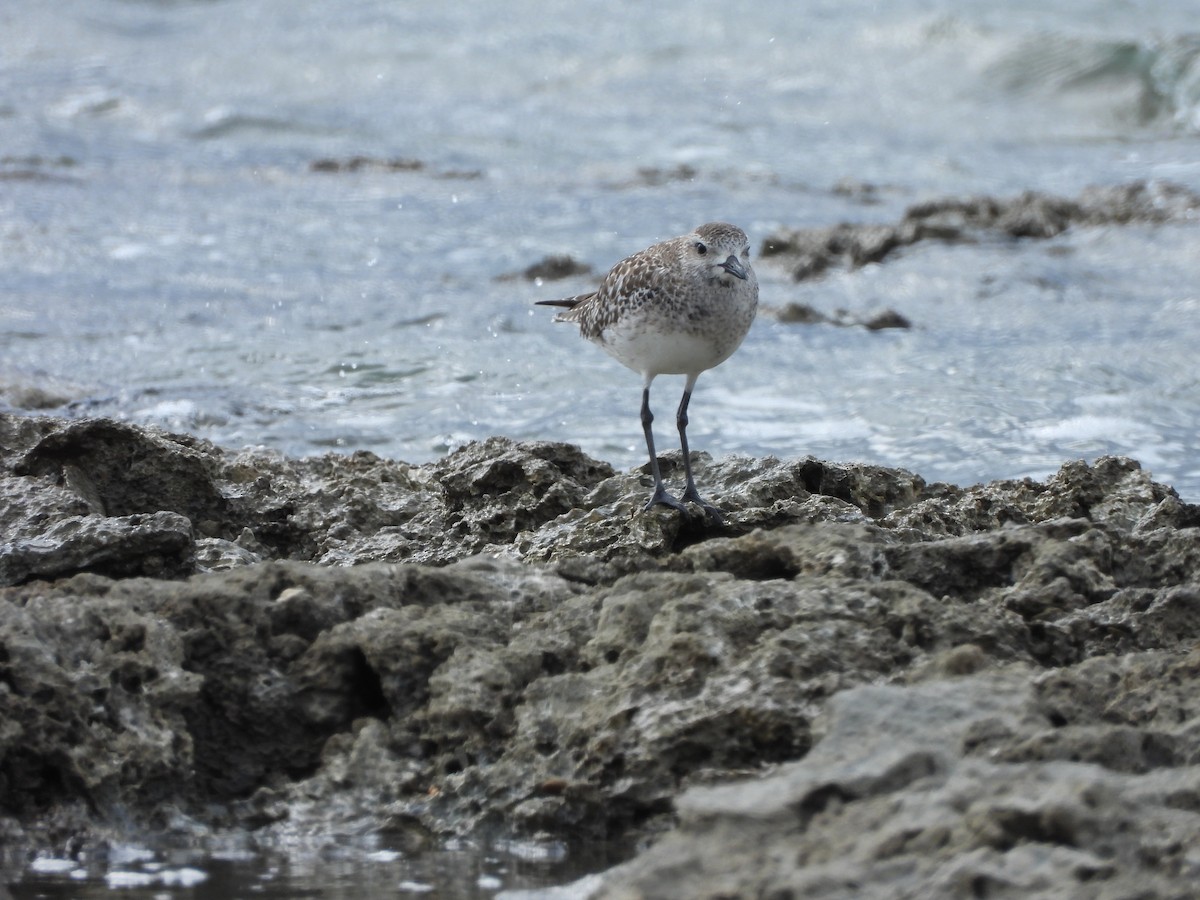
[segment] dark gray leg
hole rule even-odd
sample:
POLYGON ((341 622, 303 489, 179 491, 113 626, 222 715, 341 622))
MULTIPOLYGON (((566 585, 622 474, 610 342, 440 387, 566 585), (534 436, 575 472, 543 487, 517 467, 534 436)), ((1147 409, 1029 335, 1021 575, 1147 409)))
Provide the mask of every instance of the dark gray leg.
POLYGON ((653 494, 645 506, 647 510, 656 505, 660 504, 669 506, 687 514, 687 508, 684 504, 666 491, 663 484, 654 444, 652 428, 653 416, 650 409, 649 400, 650 389, 648 384, 643 391, 641 418, 649 457, 651 472, 654 482, 653 494))
POLYGON ((685 490, 682 496, 682 500, 696 503, 704 510, 705 514, 719 524, 723 523, 723 516, 720 510, 703 500, 700 496, 695 484, 690 463, 690 453, 687 440, 686 429, 688 422, 687 412, 692 390, 692 383, 689 382, 683 393, 681 401, 677 411, 677 424, 684 463, 686 479, 685 490))

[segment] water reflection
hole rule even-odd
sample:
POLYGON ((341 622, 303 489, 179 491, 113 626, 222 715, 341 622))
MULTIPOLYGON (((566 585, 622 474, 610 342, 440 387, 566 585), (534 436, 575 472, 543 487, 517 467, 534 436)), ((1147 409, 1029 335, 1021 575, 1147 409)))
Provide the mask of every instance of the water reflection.
POLYGON ((374 900, 379 897, 451 897, 466 900, 489 900, 502 890, 529 890, 565 884, 616 864, 631 855, 630 848, 600 845, 572 849, 555 841, 477 841, 453 839, 435 848, 391 846, 386 838, 375 837, 353 842, 330 843, 318 848, 283 853, 232 846, 221 849, 152 848, 144 845, 120 845, 103 854, 72 858, 40 857, 7 874, 13 899, 33 898, 90 900, 153 897, 157 900, 227 900, 234 897, 291 898, 303 896, 321 900, 374 900))

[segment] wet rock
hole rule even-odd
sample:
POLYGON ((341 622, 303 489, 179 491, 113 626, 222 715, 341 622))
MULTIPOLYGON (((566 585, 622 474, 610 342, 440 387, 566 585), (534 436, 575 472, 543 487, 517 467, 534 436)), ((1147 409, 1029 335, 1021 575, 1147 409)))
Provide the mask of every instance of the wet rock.
POLYGON ((31 411, 49 410, 64 406, 71 398, 66 394, 41 385, 0 382, 0 397, 15 409, 31 411))
MULTIPOLYGON (((1062 731, 1044 716, 1044 679, 1023 666, 980 675, 911 685, 857 687, 834 696, 828 704, 829 729, 807 758, 755 780, 687 791, 679 798, 680 828, 638 859, 607 874, 590 896, 599 898, 773 896, 809 897, 978 896, 996 892, 1023 896, 1186 897, 1200 875, 1200 803, 1200 767, 1139 747, 1146 741, 1114 740, 1116 726, 1081 742, 1086 748, 1107 750, 1095 760, 1072 755, 1068 741, 1036 739, 1062 731)), ((1154 654, 1122 661, 1102 659, 1085 668, 1123 674, 1132 684, 1111 684, 1103 700, 1093 696, 1089 711, 1096 711, 1134 692, 1144 666, 1157 674, 1167 667, 1196 691, 1197 662, 1154 654)), ((1056 674, 1055 681, 1086 689, 1097 673, 1081 667, 1056 674)), ((1190 720, 1170 723, 1160 742, 1196 726, 1195 709, 1190 720)))
POLYGON ((169 510, 196 521, 224 518, 227 503, 213 485, 213 475, 203 448, 189 438, 147 432, 109 420, 87 420, 72 423, 40 439, 12 468, 17 476, 38 476, 64 482, 88 503, 91 512, 104 516, 120 516, 169 510))
POLYGON ((871 315, 862 322, 867 329, 873 331, 891 329, 907 329, 911 327, 910 319, 891 309, 885 309, 871 315))
POLYGON ((203 678, 182 668, 183 640, 178 629, 151 613, 135 596, 106 596, 114 581, 88 575, 49 593, 31 588, 19 595, 9 593, 0 600, 0 698, 4 724, 0 738, 0 789, 4 816, 20 819, 45 838, 61 840, 104 827, 93 817, 99 809, 115 810, 122 799, 119 785, 134 781, 143 803, 174 797, 189 778, 193 743, 182 708, 196 700, 203 678))
POLYGON ((1074 226, 1122 225, 1133 222, 1156 223, 1185 220, 1200 208, 1200 197, 1182 185, 1158 181, 1138 181, 1126 185, 1086 188, 1076 200, 1030 191, 1005 199, 989 197, 947 198, 912 205, 897 224, 847 224, 811 229, 784 229, 766 237, 760 255, 786 264, 797 281, 815 278, 833 266, 855 268, 881 261, 896 250, 926 240, 949 242, 976 241, 992 235, 1010 238, 1051 238, 1074 226))
POLYGON ((762 312, 771 315, 779 321, 788 324, 821 324, 829 321, 828 316, 808 304, 797 302, 791 302, 782 307, 776 308, 763 307, 762 312))
MULTIPOLYGON (((652 850, 595 882, 599 896, 937 896, 996 890, 1030 894, 1184 896, 1196 873, 1199 766, 1200 512, 1127 458, 1067 463, 1052 478, 955 487, 889 468, 798 459, 693 456, 697 477, 727 515, 723 526, 667 509, 641 510, 649 484, 644 468, 619 473, 568 444, 489 439, 420 467, 361 453, 296 461, 261 451, 228 452, 191 438, 114 423, 0 416, 1 575, 0 600, 0 832, 17 845, 80 846, 150 829, 188 839, 217 832, 275 844, 314 834, 511 832, 575 841, 659 838, 652 850)), ((680 455, 661 457, 667 479, 681 477, 680 455)))
POLYGON ((779 308, 763 307, 762 312, 773 317, 781 322, 791 324, 830 324, 844 327, 861 326, 873 331, 894 328, 906 329, 911 327, 911 322, 901 314, 891 309, 884 309, 864 317, 855 316, 845 309, 836 310, 833 315, 827 315, 804 303, 791 302, 779 308))
MULTIPOLYGON (((408 158, 386 158, 358 155, 345 158, 321 158, 311 161, 308 170, 314 173, 335 174, 367 172, 386 173, 409 172, 427 172, 427 165, 423 160, 408 158)), ((432 177, 440 179, 457 180, 472 180, 484 177, 484 172, 477 170, 444 169, 432 172, 432 177)))
POLYGON ((370 157, 360 155, 343 159, 321 158, 313 161, 310 165, 310 171, 321 173, 351 173, 367 170, 387 172, 419 171, 425 168, 425 163, 419 159, 396 158, 389 159, 370 157))
POLYGON ((78 163, 73 158, 65 156, 54 158, 48 158, 35 155, 31 156, 15 156, 7 155, 0 158, 0 181, 14 181, 56 184, 81 184, 83 179, 74 175, 71 171, 78 163))
POLYGON ((898 247, 912 243, 917 239, 913 230, 895 226, 838 224, 834 226, 811 229, 788 230, 776 232, 765 239, 760 252, 764 259, 783 257, 797 281, 819 276, 832 266, 839 265, 856 268, 882 260, 898 247))
POLYGON ((153 514, 109 517, 91 515, 70 517, 55 523, 37 537, 0 544, 0 584, 17 584, 36 578, 52 578, 81 571, 105 573, 120 577, 142 575, 169 578, 191 573, 194 562, 194 549, 191 524, 185 517, 169 512, 158 512, 153 514))
POLYGON ((585 505, 585 501, 602 481, 615 475, 610 465, 592 459, 572 445, 549 442, 516 443, 496 437, 464 447, 432 465, 435 476, 445 493, 446 511, 442 546, 448 558, 464 558, 491 546, 510 544, 519 534, 538 528, 585 505))
POLYGON ((646 187, 656 187, 677 182, 693 182, 700 173, 694 166, 684 163, 671 167, 659 167, 655 166, 639 167, 635 177, 618 183, 612 186, 619 189, 624 189, 646 187))
POLYGON ((498 276, 497 281, 522 279, 532 281, 554 281, 576 276, 591 274, 592 270, 590 266, 576 260, 568 255, 550 255, 529 266, 520 272, 498 276))
POLYGON ((880 203, 880 194, 885 190, 880 185, 852 178, 847 177, 838 180, 832 187, 833 194, 853 199, 865 205, 872 205, 880 203))

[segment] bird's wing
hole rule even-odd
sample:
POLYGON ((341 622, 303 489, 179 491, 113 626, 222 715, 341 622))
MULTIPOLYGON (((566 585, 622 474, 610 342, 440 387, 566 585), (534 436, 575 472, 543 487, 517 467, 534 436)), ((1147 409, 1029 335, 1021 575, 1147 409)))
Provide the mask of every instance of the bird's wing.
POLYGON ((630 256, 614 265, 593 293, 555 300, 537 301, 538 305, 562 307, 567 311, 557 314, 554 321, 577 322, 584 338, 595 340, 616 321, 620 314, 653 302, 662 295, 662 284, 668 268, 668 249, 665 243, 658 244, 630 256))
POLYGON ((623 260, 614 266, 604 278, 595 295, 586 305, 586 311, 579 319, 585 337, 595 339, 607 328, 614 324, 618 318, 647 304, 653 304, 663 293, 663 282, 668 270, 658 244, 623 260))

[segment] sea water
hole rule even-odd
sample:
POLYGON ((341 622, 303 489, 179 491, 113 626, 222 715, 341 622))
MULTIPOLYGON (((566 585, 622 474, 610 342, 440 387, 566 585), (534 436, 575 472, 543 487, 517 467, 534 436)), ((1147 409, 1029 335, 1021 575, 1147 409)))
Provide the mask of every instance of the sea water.
MULTIPOLYGON (((362 448, 417 463, 489 434, 571 441, 621 467, 642 462, 638 379, 531 303, 585 290, 621 256, 713 218, 739 222, 758 242, 777 227, 894 220, 911 203, 939 196, 1040 190, 1071 197, 1087 185, 1160 178, 1200 189, 1200 38, 1188 3, 776 3, 737 10, 712 2, 601 5, 203 2, 68 0, 0 12, 0 247, 0 382, 8 406, 71 415, 106 415, 198 434, 227 446, 266 445, 295 455, 362 448), (595 273, 551 284, 503 279, 550 254, 570 254, 595 273), (320 160, 402 164, 321 170, 320 160)), ((692 410, 692 446, 713 453, 800 455, 901 466, 954 483, 1049 473, 1068 458, 1131 454, 1190 499, 1200 500, 1195 348, 1200 337, 1200 222, 1161 225, 1073 229, 1055 240, 915 247, 880 264, 797 284, 785 269, 759 260, 763 305, 901 311, 914 327, 892 332, 781 324, 762 316, 736 357, 701 379, 692 410)), ((681 385, 661 377, 652 395, 659 411, 673 410, 681 385)))

